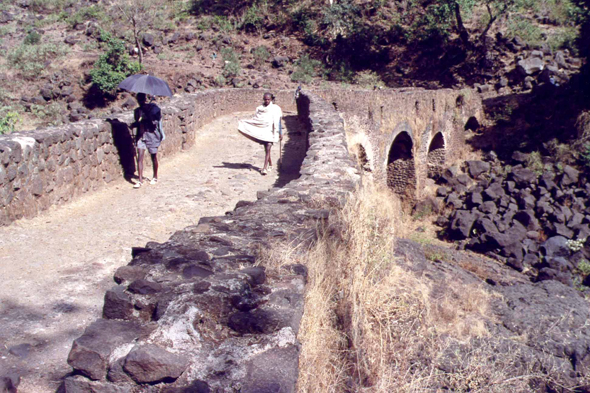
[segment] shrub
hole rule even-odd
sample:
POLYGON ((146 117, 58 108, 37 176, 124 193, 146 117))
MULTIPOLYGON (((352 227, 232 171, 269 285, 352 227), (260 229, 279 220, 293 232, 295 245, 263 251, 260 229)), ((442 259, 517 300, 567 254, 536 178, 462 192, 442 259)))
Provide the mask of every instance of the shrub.
POLYGON ((14 111, 11 107, 4 107, 0 109, 0 134, 4 134, 12 132, 15 130, 15 127, 18 122, 20 118, 18 112, 14 111))
POLYGON ((90 73, 92 81, 99 90, 105 94, 111 95, 116 91, 118 84, 128 76, 137 73, 141 70, 141 65, 134 61, 132 61, 126 52, 124 42, 103 31, 101 34, 101 40, 107 45, 107 51, 99 57, 90 73))
POLYGON ((303 83, 311 83, 312 79, 318 75, 318 69, 322 69, 323 65, 320 61, 316 60, 310 58, 309 55, 305 54, 298 59, 295 64, 295 69, 291 76, 292 81, 303 83))
POLYGON ((31 30, 27 35, 23 41, 24 45, 36 45, 40 43, 41 38, 41 34, 34 30, 31 30))
POLYGON ((68 48, 64 45, 51 43, 44 43, 36 45, 29 45, 23 44, 15 48, 8 53, 8 65, 13 68, 20 70, 23 77, 29 79, 40 76, 46 67, 45 62, 51 59, 54 59, 64 55, 68 52, 68 48))
POLYGON ((256 64, 263 64, 270 57, 270 53, 266 47, 266 46, 262 45, 257 47, 252 51, 253 57, 254 55, 254 60, 256 64))
POLYGON ((242 17, 242 20, 240 25, 241 29, 251 32, 255 31, 256 32, 260 31, 264 23, 264 18, 262 15, 262 9, 255 4, 248 8, 247 8, 242 17))
POLYGON ((226 78, 234 77, 239 75, 241 70, 240 64, 240 60, 239 56, 233 49, 229 48, 222 48, 221 51, 222 58, 224 62, 223 76, 226 78))
POLYGON ((527 167, 538 175, 541 176, 544 171, 544 166, 540 152, 536 151, 529 153, 526 162, 527 167))
POLYGON ((322 26, 327 30, 328 34, 334 38, 340 35, 345 37, 356 31, 360 22, 360 8, 351 1, 349 0, 344 0, 325 7, 322 13, 322 26))
POLYGON ((518 36, 523 39, 527 43, 532 45, 537 44, 541 41, 542 37, 542 33, 539 27, 528 20, 523 18, 519 16, 515 16, 510 18, 508 25, 508 29, 507 33, 508 37, 513 37, 518 36))
POLYGON ((107 15, 104 10, 104 7, 100 7, 97 5, 93 5, 88 7, 83 7, 81 8, 67 19, 68 24, 72 27, 90 20, 95 20, 99 21, 107 19, 107 15))
POLYGON ((359 85, 365 88, 384 87, 385 85, 381 78, 377 73, 373 71, 368 70, 366 71, 362 71, 358 73, 354 78, 354 82, 359 85))

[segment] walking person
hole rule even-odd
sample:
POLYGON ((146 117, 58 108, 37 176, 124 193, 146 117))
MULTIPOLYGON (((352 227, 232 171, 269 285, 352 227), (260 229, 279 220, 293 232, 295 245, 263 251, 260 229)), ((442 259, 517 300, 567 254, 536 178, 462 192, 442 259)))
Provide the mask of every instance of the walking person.
POLYGON ((243 135, 257 143, 262 144, 265 149, 265 158, 263 167, 261 171, 261 175, 266 175, 272 168, 271 149, 273 144, 282 139, 282 129, 281 125, 282 111, 280 107, 274 103, 274 96, 268 92, 263 95, 263 103, 256 110, 255 114, 252 119, 246 120, 240 120, 238 126, 238 131, 243 135))
POLYGON ((154 103, 147 103, 147 98, 145 93, 138 93, 136 97, 139 107, 135 109, 134 114, 135 121, 132 125, 132 128, 137 128, 136 137, 137 158, 138 166, 138 182, 135 183, 134 188, 140 188, 143 184, 144 180, 143 173, 143 162, 146 149, 150 153, 153 167, 153 176, 149 183, 153 185, 157 183, 158 179, 158 162, 157 155, 158 149, 165 136, 161 120, 161 109, 154 103))

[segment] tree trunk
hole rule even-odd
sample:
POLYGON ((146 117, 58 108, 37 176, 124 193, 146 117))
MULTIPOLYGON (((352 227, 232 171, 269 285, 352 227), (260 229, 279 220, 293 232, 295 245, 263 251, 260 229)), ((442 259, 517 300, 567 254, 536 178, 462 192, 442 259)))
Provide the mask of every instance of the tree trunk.
POLYGON ((469 34, 463 23, 462 17, 461 14, 460 5, 456 2, 454 2, 454 9, 457 26, 457 29, 460 37, 465 46, 469 46, 470 44, 469 38, 469 34))
POLYGON ((142 47, 139 36, 139 32, 137 27, 137 23, 135 19, 136 18, 132 18, 133 33, 135 42, 138 50, 139 60, 140 65, 142 65, 143 61, 143 52, 142 47))

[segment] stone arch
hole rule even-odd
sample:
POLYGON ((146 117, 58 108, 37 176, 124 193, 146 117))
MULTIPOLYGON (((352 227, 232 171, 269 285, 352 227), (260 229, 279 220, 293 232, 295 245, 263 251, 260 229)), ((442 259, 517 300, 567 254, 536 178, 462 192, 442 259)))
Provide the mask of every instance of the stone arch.
POLYGON ((467 121, 465 125, 465 130, 477 131, 478 128, 479 130, 480 124, 477 118, 473 116, 467 120, 467 121))
POLYGON ((443 166, 446 160, 445 140, 442 132, 438 132, 432 139, 429 146, 428 151, 427 159, 428 171, 428 178, 436 178, 440 176, 444 168, 443 166))
POLYGON ((387 185, 395 192, 403 198, 413 199, 415 197, 416 185, 416 175, 413 150, 413 141, 411 135, 405 131, 401 131, 394 139, 389 152, 387 164, 387 185))

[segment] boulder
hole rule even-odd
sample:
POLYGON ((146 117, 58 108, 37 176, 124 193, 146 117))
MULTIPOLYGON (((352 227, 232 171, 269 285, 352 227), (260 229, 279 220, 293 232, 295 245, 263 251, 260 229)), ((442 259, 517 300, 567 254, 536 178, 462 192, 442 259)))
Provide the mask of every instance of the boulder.
POLYGON ((461 210, 457 210, 455 214, 451 224, 451 234, 455 240, 461 240, 470 237, 472 228, 474 224, 478 217, 477 213, 472 213, 471 211, 461 210))
POLYGON ((123 369, 132 379, 138 383, 148 383, 152 384, 160 382, 170 382, 176 380, 184 371, 189 363, 188 357, 171 353, 156 345, 148 344, 134 348, 126 357, 123 363, 123 369))
POLYGON ((472 178, 477 179, 481 174, 489 172, 490 168, 490 164, 487 162, 482 161, 478 160, 473 160, 475 161, 466 161, 467 168, 469 174, 472 178))
POLYGON ((274 68, 281 68, 290 60, 288 57, 284 56, 275 56, 271 61, 274 68))
POLYGON ((121 285, 112 288, 106 292, 104 300, 103 313, 103 318, 108 319, 116 319, 129 320, 133 319, 133 310, 134 308, 132 299, 125 291, 125 287, 121 285))
POLYGON ((115 385, 111 383, 92 381, 89 380, 80 376, 73 376, 65 379, 64 384, 64 391, 67 393, 131 393, 134 391, 132 385, 115 385))
POLYGON ((290 345, 283 348, 275 348, 258 354, 246 363, 246 368, 247 372, 243 380, 243 386, 240 392, 247 393, 254 393, 277 392, 294 393, 296 390, 296 385, 298 374, 298 363, 299 351, 296 346, 290 345))
POLYGON ((150 47, 154 46, 155 43, 155 39, 153 35, 149 33, 144 33, 142 37, 142 44, 149 48, 150 47))
POLYGON ((572 185, 577 184, 579 180, 579 171, 572 167, 568 165, 566 165, 563 169, 563 174, 560 183, 562 187, 568 187, 572 185))
POLYGON ((562 51, 557 51, 555 54, 554 58, 555 62, 559 68, 566 69, 570 68, 569 67, 568 64, 566 60, 565 53, 562 51))
POLYGON ((532 210, 521 210, 516 213, 513 217, 513 219, 519 221, 523 226, 527 228, 528 231, 537 231, 540 227, 539 223, 532 210))
POLYGON ((488 200, 496 201, 498 200, 505 196, 505 192, 500 182, 494 182, 488 187, 484 190, 483 195, 487 201, 488 200))
POLYGON ((158 283, 150 281, 144 279, 140 279, 132 282, 128 287, 128 291, 135 294, 144 295, 149 295, 154 294, 162 290, 162 285, 158 283))
POLYGON ((524 76, 529 76, 538 73, 543 70, 544 66, 544 61, 539 58, 529 58, 518 61, 517 68, 518 72, 524 76))
POLYGON ((568 239, 562 236, 556 236, 550 238, 543 243, 540 247, 541 252, 544 256, 548 257, 569 257, 570 251, 566 243, 568 239))
POLYGON ((75 340, 68 357, 68 364, 73 367, 75 371, 93 380, 105 380, 108 362, 112 351, 120 345, 131 342, 141 336, 149 333, 153 328, 153 326, 143 326, 136 322, 99 319, 87 327, 83 335, 75 340))
POLYGON ((515 181, 516 184, 520 187, 525 187, 529 186, 532 182, 536 180, 537 175, 531 170, 520 166, 514 166, 511 170, 509 175, 511 179, 515 181))

